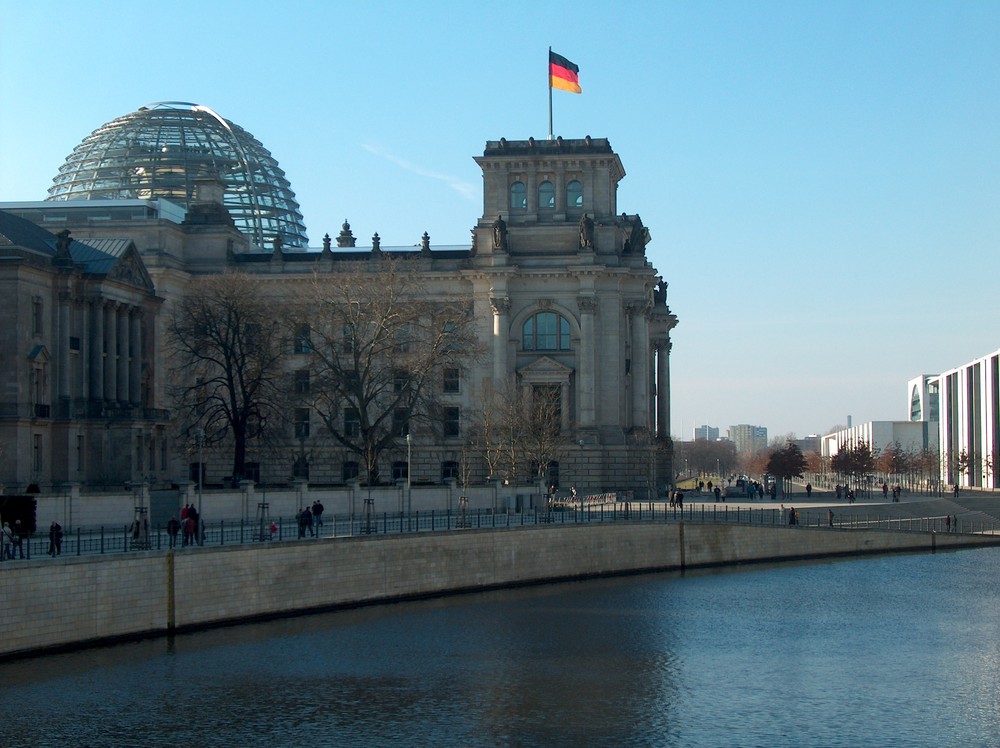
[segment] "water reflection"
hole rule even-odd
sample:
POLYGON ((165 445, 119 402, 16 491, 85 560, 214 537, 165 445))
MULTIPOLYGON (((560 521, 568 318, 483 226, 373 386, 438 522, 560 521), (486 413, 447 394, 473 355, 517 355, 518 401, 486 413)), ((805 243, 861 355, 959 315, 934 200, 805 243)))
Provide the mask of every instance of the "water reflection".
POLYGON ((717 746, 990 745, 999 727, 1000 551, 990 550, 638 577, 549 586, 360 609, 215 630, 0 665, 0 706, 6 745, 297 745, 584 745, 717 746))

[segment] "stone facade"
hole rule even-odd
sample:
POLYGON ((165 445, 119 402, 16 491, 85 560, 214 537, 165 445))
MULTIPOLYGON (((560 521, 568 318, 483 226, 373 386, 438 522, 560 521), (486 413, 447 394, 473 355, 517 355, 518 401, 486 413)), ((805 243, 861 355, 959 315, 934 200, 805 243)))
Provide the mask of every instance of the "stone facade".
MULTIPOLYGON (((618 211, 617 186, 625 170, 606 139, 580 140, 490 141, 477 161, 484 174, 483 213, 473 229, 471 247, 435 248, 426 234, 418 251, 377 246, 358 247, 347 222, 334 243, 327 235, 322 251, 255 246, 237 231, 218 199, 218 184, 207 182, 180 222, 167 201, 112 201, 8 204, 0 208, 46 225, 58 214, 75 239, 94 245, 110 239, 131 241, 163 307, 157 310, 151 291, 140 318, 125 299, 114 299, 116 311, 90 318, 80 340, 92 340, 104 323, 105 354, 93 354, 93 367, 104 365, 104 376, 79 384, 92 400, 103 402, 105 418, 92 424, 106 426, 107 403, 128 403, 165 411, 170 405, 162 376, 155 376, 170 306, 182 303, 193 276, 237 270, 259 276, 276 299, 293 295, 315 276, 397 251, 409 253, 424 285, 441 298, 472 298, 474 326, 487 354, 468 368, 451 400, 466 414, 485 390, 506 385, 559 392, 562 443, 548 481, 586 491, 632 489, 641 498, 662 494, 672 474, 669 432, 669 334, 678 321, 666 304, 666 285, 644 254, 650 235, 639 216, 618 211), (134 350, 139 344, 152 365, 142 369, 106 351, 134 350), (149 371, 141 390, 133 391, 137 373, 149 371), (96 202, 111 216, 96 221, 96 202)), ((180 482, 189 478, 193 446, 177 440, 156 422, 129 430, 131 442, 112 451, 132 458, 117 464, 90 464, 70 475, 55 466, 65 456, 58 452, 36 470, 24 471, 22 449, 2 479, 11 483, 69 481, 84 483, 111 481, 180 482)), ((447 439, 417 431, 409 454, 404 440, 384 460, 412 462, 410 478, 416 482, 444 482, 446 464, 454 464, 463 451, 463 433, 447 439)), ((345 453, 330 444, 316 444, 309 466, 309 480, 326 485, 342 482, 345 453)), ((293 473, 288 448, 259 455, 260 480, 280 483, 293 473)), ((208 450, 206 481, 220 483, 228 465, 226 455, 208 450)), ((10 379, 5 400, 28 379, 25 370, 10 379)), ((23 280, 15 280, 13 294, 26 298, 31 294, 23 280)), ((35 428, 62 429, 58 413, 35 428)), ((480 465, 471 478, 481 484, 487 471, 480 465)), ((289 367, 300 365, 289 350, 289 367)), ((49 314, 56 326, 62 311, 49 314)))

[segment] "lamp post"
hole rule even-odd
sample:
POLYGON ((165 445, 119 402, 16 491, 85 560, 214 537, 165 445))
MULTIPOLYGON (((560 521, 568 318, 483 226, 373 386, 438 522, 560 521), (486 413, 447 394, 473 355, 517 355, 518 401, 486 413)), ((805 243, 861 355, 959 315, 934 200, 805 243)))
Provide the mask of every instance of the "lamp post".
POLYGON ((201 520, 202 508, 203 476, 204 471, 203 456, 203 446, 205 433, 204 429, 200 428, 195 431, 195 436, 198 448, 198 510, 199 524, 201 520))
POLYGON ((406 483, 407 493, 407 512, 408 516, 412 514, 412 492, 411 488, 412 458, 412 437, 409 431, 406 435, 407 451, 407 479, 406 483))

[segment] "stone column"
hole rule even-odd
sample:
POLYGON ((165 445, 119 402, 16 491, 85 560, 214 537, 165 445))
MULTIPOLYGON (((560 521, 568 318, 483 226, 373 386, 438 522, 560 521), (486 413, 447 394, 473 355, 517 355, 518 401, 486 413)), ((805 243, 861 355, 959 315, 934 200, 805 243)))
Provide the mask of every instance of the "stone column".
POLYGON ((68 292, 62 291, 59 295, 59 313, 58 362, 59 370, 57 376, 57 398, 70 398, 70 347, 69 343, 70 333, 70 315, 69 310, 70 300, 68 292))
POLYGON ((105 339, 104 324, 105 316, 102 302, 94 300, 88 305, 90 320, 90 383, 89 392, 91 399, 99 400, 104 398, 104 353, 105 339))
POLYGON ((503 385, 509 378, 507 359, 509 332, 509 321, 510 299, 506 297, 491 297, 490 301, 494 316, 493 343, 493 384, 495 389, 503 385))
POLYGON ((117 302, 108 302, 103 306, 104 321, 104 399, 112 403, 117 396, 117 302))
POLYGON ((117 353, 117 384, 115 398, 120 403, 127 403, 129 399, 129 347, 130 333, 129 324, 130 320, 129 307, 120 304, 116 312, 116 325, 117 339, 116 343, 117 353))
POLYGON ((129 365, 129 378, 128 399, 132 405, 137 406, 141 404, 141 376, 142 354, 142 310, 138 308, 132 308, 129 318, 129 329, 130 337, 129 350, 130 354, 129 365))
POLYGON ((657 436, 663 438, 669 437, 669 421, 670 417, 669 396, 670 389, 669 384, 669 352, 671 347, 669 336, 655 341, 657 360, 657 396, 656 400, 657 406, 657 436))
POLYGON ((570 427, 570 394, 568 382, 561 382, 560 387, 560 428, 563 433, 567 433, 570 427))
POLYGON ((578 398, 579 424, 582 429, 593 428, 596 423, 596 383, 595 342, 595 316, 598 304, 597 298, 592 296, 583 296, 578 298, 578 305, 580 312, 580 348, 578 373, 578 398))
POLYGON ((631 365, 630 372, 633 381, 632 394, 632 425, 636 428, 646 429, 650 427, 650 386, 649 382, 651 349, 649 338, 648 311, 647 304, 630 304, 629 312, 631 316, 631 365))

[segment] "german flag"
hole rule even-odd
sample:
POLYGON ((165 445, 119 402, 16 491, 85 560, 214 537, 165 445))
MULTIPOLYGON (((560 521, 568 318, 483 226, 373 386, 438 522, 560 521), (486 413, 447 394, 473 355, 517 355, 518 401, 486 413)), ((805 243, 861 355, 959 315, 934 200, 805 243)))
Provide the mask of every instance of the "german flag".
POLYGON ((583 93, 578 81, 578 66, 560 55, 549 50, 549 59, 550 87, 578 94, 583 93))

